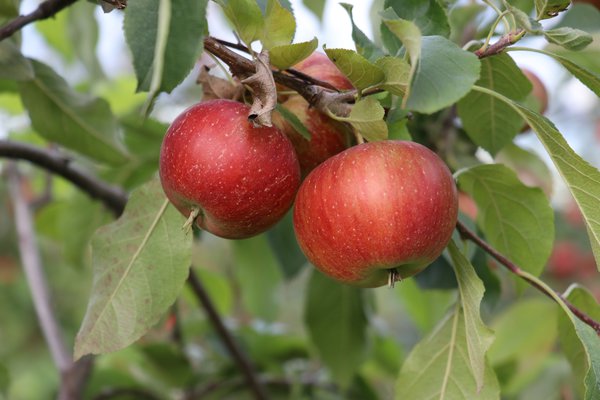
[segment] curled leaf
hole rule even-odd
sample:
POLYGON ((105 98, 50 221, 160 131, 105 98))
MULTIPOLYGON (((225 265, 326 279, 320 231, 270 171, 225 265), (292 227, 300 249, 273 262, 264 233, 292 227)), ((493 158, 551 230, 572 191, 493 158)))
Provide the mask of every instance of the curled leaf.
POLYGON ((268 50, 263 50, 256 58, 255 63, 256 73, 241 81, 253 90, 253 103, 248 118, 258 125, 265 126, 272 126, 271 113, 275 108, 277 103, 277 95, 275 83, 270 67, 270 62, 268 50))

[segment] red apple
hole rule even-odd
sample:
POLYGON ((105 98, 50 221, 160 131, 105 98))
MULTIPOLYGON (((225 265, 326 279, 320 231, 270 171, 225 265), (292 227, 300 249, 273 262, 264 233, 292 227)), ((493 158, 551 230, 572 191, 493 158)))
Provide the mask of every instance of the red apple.
POLYGON ((437 155, 420 144, 404 141, 381 141, 358 145, 328 159, 309 174, 302 184, 296 198, 293 218, 296 235, 301 248, 309 260, 323 273, 341 282, 362 287, 376 287, 386 284, 392 271, 402 278, 411 276, 422 270, 440 255, 450 239, 457 220, 458 206, 457 188, 450 171, 437 155))
POLYGON ((273 123, 282 130, 291 141, 297 153, 300 165, 302 177, 305 176, 318 165, 330 157, 346 149, 351 144, 349 129, 342 123, 330 118, 313 108, 300 96, 292 96, 281 105, 294 114, 304 125, 311 135, 311 139, 308 140, 298 132, 294 128, 291 124, 278 114, 274 114, 273 123))
POLYGON ((532 85, 532 93, 538 102, 540 107, 538 111, 540 114, 544 114, 547 109, 548 105, 548 95, 547 90, 545 86, 538 76, 533 72, 527 69, 523 68, 522 71, 524 75, 528 78, 532 85))
POLYGON ((327 56, 326 54, 318 52, 313 52, 310 56, 293 66, 292 68, 312 77, 328 83, 330 84, 339 90, 348 90, 353 89, 353 85, 348 79, 327 56))
POLYGON ((580 263, 582 259, 581 250, 577 244, 571 241, 564 240, 556 243, 552 251, 552 253, 548 261, 548 268, 551 275, 558 279, 567 279, 576 274, 580 263))
POLYGON ((263 232, 279 220, 291 206, 300 182, 299 164, 293 146, 287 137, 275 127, 255 127, 247 118, 249 107, 241 103, 228 100, 211 100, 194 105, 177 117, 168 129, 161 148, 159 172, 164 191, 169 199, 182 214, 189 216, 194 209, 200 210, 195 222, 199 227, 224 238, 245 238, 263 232))
MULTIPOLYGON (((291 140, 297 152, 301 168, 302 176, 305 176, 315 167, 328 158, 346 149, 350 143, 350 133, 343 123, 338 122, 310 107, 307 101, 299 95, 294 95, 289 97, 283 102, 282 106, 294 114, 305 126, 312 136, 310 141, 295 130, 282 116, 274 114, 274 124, 280 128, 291 140)), ((347 90, 353 88, 352 84, 339 70, 331 60, 323 53, 314 52, 309 57, 297 64, 293 68, 310 76, 328 83, 340 90, 347 90)))

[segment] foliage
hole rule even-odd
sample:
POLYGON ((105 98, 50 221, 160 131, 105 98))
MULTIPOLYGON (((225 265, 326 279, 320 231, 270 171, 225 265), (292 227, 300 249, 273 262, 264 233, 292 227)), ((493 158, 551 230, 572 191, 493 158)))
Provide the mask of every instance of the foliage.
MULTIPOLYGON (((458 2, 403 0, 373 0, 372 36, 357 17, 355 4, 334 5, 346 20, 354 49, 329 47, 315 32, 313 41, 293 41, 303 26, 296 9, 307 6, 322 22, 326 1, 248 0, 137 0, 107 15, 97 14, 97 4, 78 2, 55 14, 58 18, 32 24, 55 63, 32 54, 22 33, 0 40, 0 122, 9 141, 0 138, 0 157, 26 158, 48 171, 19 163, 20 189, 32 207, 36 237, 23 239, 13 230, 18 218, 11 208, 9 178, 0 182, 0 398, 50 398, 64 385, 35 322, 28 278, 20 266, 28 261, 19 246, 30 238, 40 253, 57 318, 71 356, 95 355, 93 371, 84 383, 83 399, 98 399, 113 390, 129 389, 131 397, 233 399, 260 397, 260 389, 252 388, 252 376, 271 398, 364 399, 523 399, 569 398, 600 399, 600 340, 592 325, 600 320, 597 298, 600 288, 600 175, 597 158, 585 157, 554 117, 575 120, 552 98, 548 116, 540 115, 530 82, 520 69, 518 55, 527 52, 554 61, 564 74, 549 91, 551 97, 560 94, 565 82, 578 81, 586 94, 600 96, 600 12, 591 6, 562 0, 458 2), (194 82, 201 72, 222 79, 218 83, 247 103, 260 93, 234 88, 253 74, 258 52, 268 50, 281 101, 294 89, 320 111, 351 128, 357 141, 414 140, 434 150, 453 171, 460 194, 461 221, 494 248, 486 252, 459 228, 444 253, 427 270, 389 289, 357 289, 329 279, 311 268, 295 240, 291 213, 263 235, 231 242, 203 232, 182 230, 185 220, 166 199, 157 178, 160 144, 167 125, 183 108, 217 92, 194 82), (337 92, 288 71, 316 50, 324 52, 356 89, 337 92), (125 61, 126 71, 109 71, 96 52, 102 19, 121 13, 126 54, 114 49, 111 57, 125 61), (57 176, 72 166, 95 182, 110 184, 125 211, 115 219, 101 194, 85 197, 69 176, 57 176), (567 236, 585 250, 569 276, 557 269, 556 248, 567 236), (3 149, 10 140, 59 159, 57 168, 3 149), (219 41, 221 48, 238 50, 233 55, 206 44, 221 19, 227 20, 238 42, 219 41), (574 222, 551 189, 557 186, 567 192, 578 219, 574 222), (568 285, 580 277, 588 287, 568 285), (535 152, 522 148, 527 142, 538 146, 535 152), (205 293, 193 283, 194 276, 205 286, 205 293)), ((0 0, 0 26, 17 17, 18 1, 0 0)), ((278 104, 277 110, 308 140, 312 135, 293 113, 278 104)), ((1 158, 0 169, 10 175, 10 164, 1 158)))

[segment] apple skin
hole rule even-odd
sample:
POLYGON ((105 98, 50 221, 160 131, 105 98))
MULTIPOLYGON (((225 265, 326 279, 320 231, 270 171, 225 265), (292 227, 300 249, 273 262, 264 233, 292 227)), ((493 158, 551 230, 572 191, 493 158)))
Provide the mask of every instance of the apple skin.
POLYGON ((313 52, 312 54, 292 67, 292 68, 312 77, 328 83, 330 84, 339 90, 348 90, 353 89, 353 85, 349 80, 328 57, 326 54, 319 52, 313 52))
POLYGON ((229 100, 209 100, 190 107, 176 118, 168 129, 161 147, 159 169, 162 186, 168 198, 183 215, 189 216, 195 206, 201 210, 196 220, 197 226, 218 236, 233 239, 245 238, 261 233, 280 220, 291 206, 300 183, 300 172, 297 157, 289 139, 275 127, 255 127, 247 118, 249 106, 229 100))
POLYGON ((302 177, 304 177, 317 166, 330 157, 343 151, 351 144, 350 133, 347 127, 342 123, 334 120, 323 114, 316 109, 309 107, 309 104, 300 96, 293 95, 281 105, 294 114, 304 125, 311 134, 311 139, 308 140, 294 129, 281 115, 273 113, 273 123, 290 139, 297 153, 300 165, 302 177))
POLYGON ((539 103, 540 106, 539 113, 543 115, 546 111, 548 106, 548 95, 547 90, 545 86, 538 76, 533 72, 527 69, 523 68, 522 69, 523 74, 528 78, 532 85, 532 93, 539 103))
MULTIPOLYGON (((351 137, 349 129, 342 123, 334 120, 315 109, 310 107, 308 102, 299 95, 293 95, 284 99, 282 106, 294 114, 305 126, 311 135, 310 141, 297 132, 278 112, 273 114, 273 122, 278 127, 290 138, 298 155, 303 178, 319 164, 332 156, 346 149, 351 143, 351 137)), ((353 88, 351 83, 325 54, 319 52, 315 52, 299 63, 293 66, 293 68, 310 76, 328 83, 340 90, 348 90, 353 88)))
POLYGON ((394 269, 402 279, 420 272, 440 255, 450 239, 456 224, 458 211, 458 196, 454 179, 443 161, 434 153, 420 144, 406 141, 379 141, 354 146, 327 160, 310 173, 300 187, 294 208, 293 220, 296 236, 301 249, 314 266, 333 279, 358 287, 377 287, 387 284, 390 269, 394 269))

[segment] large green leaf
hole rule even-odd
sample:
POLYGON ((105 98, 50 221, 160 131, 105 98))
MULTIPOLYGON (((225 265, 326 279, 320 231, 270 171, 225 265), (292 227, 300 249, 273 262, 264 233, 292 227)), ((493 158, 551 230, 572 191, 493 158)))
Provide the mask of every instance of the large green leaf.
POLYGON ((182 229, 185 219, 167 200, 158 180, 154 180, 134 191, 120 219, 99 229, 92 239, 93 286, 88 308, 75 342, 75 358, 91 353, 98 354, 119 350, 134 342, 150 329, 175 301, 187 277, 191 258, 191 236, 182 229))
POLYGON ((225 14, 235 29, 242 41, 249 46, 254 41, 263 37, 264 21, 262 12, 256 1, 252 0, 217 0, 216 2, 221 5, 225 14))
POLYGON ((536 133, 571 192, 585 219, 590 239, 596 259, 596 264, 600 267, 600 251, 596 251, 600 246, 600 210, 598 206, 600 199, 600 171, 576 154, 550 120, 528 109, 497 93, 487 91, 491 94, 496 96, 511 105, 520 114, 536 133))
POLYGON ((554 236, 553 211, 544 193, 538 188, 528 187, 518 180, 514 172, 503 165, 497 164, 476 166, 459 172, 457 178, 460 189, 470 194, 478 206, 478 222, 486 237, 494 247, 507 256, 520 267, 536 275, 541 273, 551 252, 554 236))
POLYGON ((486 353, 494 340, 494 334, 483 322, 480 315, 480 305, 485 289, 482 282, 469 261, 459 250, 456 244, 451 240, 448 246, 448 250, 451 257, 458 283, 461 305, 465 326, 465 334, 467 343, 468 357, 471 370, 475 379, 478 391, 483 388, 486 366, 486 353))
POLYGON ((118 140, 119 129, 118 124, 108 105, 104 100, 87 97, 72 90, 64 80, 49 67, 39 62, 31 60, 35 73, 35 78, 29 81, 19 82, 19 88, 22 100, 28 112, 36 132, 45 138, 100 161, 116 164, 123 162, 127 159, 122 145, 118 140))
MULTIPOLYGON (((478 91, 472 91, 458 102, 457 109, 458 114, 462 121, 464 129, 475 143, 494 154, 501 150, 504 146, 511 142, 514 137, 523 126, 523 121, 513 108, 495 97, 478 91)), ((510 56, 502 53, 496 56, 484 58, 481 62, 481 75, 476 84, 496 91, 514 100, 523 100, 531 90, 532 86, 528 79, 523 74, 510 56)))
POLYGON ((438 35, 448 37, 450 33, 450 27, 446 13, 438 0, 386 0, 384 4, 384 9, 391 7, 399 17, 405 20, 412 21, 418 26, 423 35, 438 35))
POLYGON ((294 36, 296 28, 296 22, 293 13, 282 6, 278 0, 268 0, 266 8, 266 13, 264 21, 264 30, 261 41, 265 49, 269 50, 277 46, 287 45, 290 44, 294 36))
POLYGON ((472 53, 462 49, 452 42, 440 36, 424 36, 421 42, 421 54, 418 66, 412 81, 410 93, 406 103, 406 108, 412 110, 424 113, 432 113, 451 105, 467 94, 479 77, 480 69, 480 63, 477 57, 472 53))
POLYGON ((280 304, 278 288, 282 280, 281 270, 275 257, 267 241, 266 235, 260 235, 249 239, 233 241, 234 273, 239 282, 243 306, 255 317, 269 321, 275 320, 278 315, 279 304, 280 304))
POLYGON ((345 49, 325 49, 326 54, 335 64, 348 78, 357 89, 362 90, 380 83, 386 78, 383 70, 353 50, 345 49))
POLYGON ((402 366, 396 385, 395 400, 416 399, 458 399, 491 400, 500 399, 500 391, 497 379, 492 368, 486 364, 484 368, 483 385, 480 391, 469 360, 465 315, 459 303, 444 317, 433 331, 415 346, 402 366))
POLYGON ((208 0, 138 0, 129 3, 125 13, 124 28, 126 39, 133 56, 133 63, 138 82, 138 91, 149 91, 152 98, 160 91, 171 92, 187 75, 193 67, 201 51, 203 43, 202 39, 206 29, 205 11, 208 0))
MULTIPOLYGON (((600 53, 596 47, 588 54, 584 54, 589 50, 587 49, 582 52, 566 52, 557 55, 558 52, 551 52, 540 50, 532 50, 551 57, 557 61, 579 80, 598 96, 600 96, 600 65, 597 62, 597 55, 600 53), (584 58, 590 58, 595 61, 590 61, 590 65, 599 68, 598 70, 591 71, 580 64, 584 64, 577 58, 577 54, 584 58), (572 61, 570 57, 575 57, 577 62, 572 61)), ((517 47, 511 50, 522 51, 527 51, 531 49, 517 47)))
POLYGON ((517 374, 520 370, 519 364, 523 364, 527 367, 532 367, 533 362, 540 363, 547 357, 554 347, 557 335, 556 325, 558 314, 556 305, 544 298, 535 297, 521 300, 508 307, 495 317, 490 324, 496 335, 496 339, 488 353, 491 364, 496 367, 509 363, 516 363, 515 369, 517 374), (515 332, 527 332, 527 335, 515 335, 515 332))
POLYGON ((352 38, 355 44, 357 52, 367 59, 373 61, 383 56, 384 54, 382 50, 366 36, 362 30, 355 24, 352 13, 353 5, 346 3, 339 3, 347 12, 349 16, 351 22, 352 28, 352 38))
MULTIPOLYGON (((591 347, 585 347, 585 343, 579 340, 570 320, 564 314, 559 320, 560 337, 561 348, 569 360, 578 383, 577 387, 579 396, 586 399, 597 399, 600 395, 600 344, 596 339, 596 345, 591 347), (590 362, 593 363, 594 368, 590 368, 590 362)), ((565 293, 565 298, 596 321, 600 321, 600 307, 592 294, 581 286, 574 285, 565 293)))
POLYGON ((348 385, 360 366, 366 355, 367 338, 366 331, 368 322, 365 301, 365 290, 349 286, 333 280, 314 270, 309 281, 306 300, 305 319, 312 343, 315 345, 325 365, 330 369, 337 381, 344 386, 348 385))
POLYGON ((0 79, 12 80, 17 81, 30 80, 35 77, 35 72, 31 63, 27 58, 23 56, 17 46, 11 40, 5 40, 0 43, 0 79))

